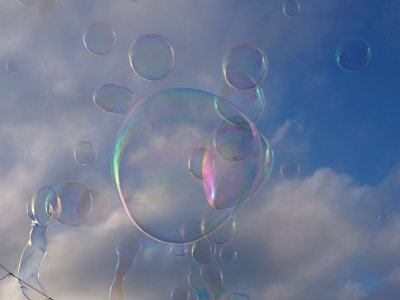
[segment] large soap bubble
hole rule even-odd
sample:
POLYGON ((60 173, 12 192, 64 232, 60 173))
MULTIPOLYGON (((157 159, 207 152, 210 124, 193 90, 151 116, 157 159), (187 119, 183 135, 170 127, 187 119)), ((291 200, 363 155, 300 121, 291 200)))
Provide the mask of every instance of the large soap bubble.
POLYGON ((371 59, 372 54, 372 50, 367 42, 361 39, 357 38, 353 38, 345 41, 337 48, 335 55, 336 62, 340 68, 345 71, 352 72, 356 72, 361 70, 365 68, 369 63, 371 59))
MULTIPOLYGON (((146 233, 155 239, 171 243, 186 243, 195 241, 210 233, 220 226, 242 202, 246 200, 263 178, 265 159, 258 133, 253 123, 237 111, 237 115, 241 118, 240 126, 245 126, 246 134, 243 143, 231 143, 229 147, 243 147, 247 150, 237 149, 238 153, 247 154, 239 160, 227 160, 217 153, 214 147, 213 138, 216 129, 223 120, 216 110, 214 104, 215 95, 203 91, 185 88, 179 88, 162 91, 137 103, 126 117, 118 134, 114 150, 113 165, 113 175, 120 199, 131 220, 146 233), (203 181, 192 175, 188 167, 188 160, 193 150, 202 147, 207 149, 203 159, 203 181), (212 221, 207 221, 207 226, 202 228, 203 220, 212 214, 212 221), (253 147, 248 148, 247 142, 251 143, 253 147), (218 210, 212 208, 217 206, 218 210)), ((228 153, 236 153, 232 148, 228 153)))

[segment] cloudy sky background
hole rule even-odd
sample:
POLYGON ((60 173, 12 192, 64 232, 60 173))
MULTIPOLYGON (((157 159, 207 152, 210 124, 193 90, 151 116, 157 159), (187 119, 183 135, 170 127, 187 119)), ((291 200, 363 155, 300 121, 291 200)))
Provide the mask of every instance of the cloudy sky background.
MULTIPOLYGON (((16 273, 20 256, 28 238, 30 223, 26 213, 26 202, 41 185, 56 185, 64 181, 77 180, 107 196, 113 209, 106 222, 97 227, 68 228, 57 223, 49 229, 48 255, 41 268, 41 280, 49 295, 57 300, 108 299, 108 290, 113 278, 116 259, 115 244, 128 232, 142 240, 144 247, 135 269, 127 278, 126 299, 168 299, 172 288, 186 281, 187 270, 193 262, 189 258, 170 255, 168 246, 151 240, 136 229, 122 209, 112 182, 110 168, 113 143, 124 116, 108 115, 96 107, 91 100, 92 93, 105 82, 129 87, 138 99, 166 88, 181 86, 196 88, 217 93, 223 83, 220 66, 223 55, 234 45, 244 42, 252 43, 264 50, 269 60, 269 72, 263 86, 266 96, 266 111, 256 127, 272 142, 276 156, 276 167, 269 182, 235 213, 239 231, 232 242, 240 255, 235 263, 223 266, 226 289, 248 293, 253 299, 270 300, 354 300, 397 299, 400 295, 400 223, 398 197, 400 186, 398 119, 400 23, 400 2, 393 0, 372 1, 302 0, 298 17, 288 18, 282 14, 282 1, 237 0, 199 1, 59 0, 53 11, 46 17, 39 17, 34 6, 24 6, 14 0, 7 0, 0 3, 0 72, 1 109, 0 114, 0 204, 0 262, 16 273), (148 82, 134 74, 128 65, 128 49, 135 39, 147 33, 161 34, 170 40, 175 49, 176 65, 170 76, 159 82, 148 82), (370 65, 360 73, 345 73, 335 64, 334 53, 340 42, 352 37, 360 37, 370 42, 373 54, 370 65), (83 47, 82 36, 84 29, 94 21, 106 22, 115 29, 117 42, 112 54, 102 57, 93 56, 83 47), (90 140, 98 148, 98 159, 92 166, 83 166, 74 161, 73 151, 75 144, 82 140, 90 140), (292 182, 279 176, 279 164, 287 159, 297 160, 301 167, 301 176, 292 182), (9 74, 4 65, 10 60, 17 60, 22 65, 19 73, 9 74), (380 224, 377 217, 383 211, 391 215, 388 223, 380 224)), ((14 279, 0 281, 0 299, 20 300, 24 299, 14 279)))

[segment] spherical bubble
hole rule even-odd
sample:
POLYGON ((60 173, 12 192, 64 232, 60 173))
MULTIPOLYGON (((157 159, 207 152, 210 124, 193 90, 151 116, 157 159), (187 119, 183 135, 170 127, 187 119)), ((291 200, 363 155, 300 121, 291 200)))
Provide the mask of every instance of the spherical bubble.
POLYGON ((300 5, 297 1, 293 0, 289 0, 285 2, 283 6, 283 11, 286 16, 291 17, 297 16, 300 10, 300 5))
POLYGON ((236 260, 237 256, 237 252, 235 248, 231 245, 227 245, 222 248, 221 249, 220 254, 220 258, 223 262, 228 263, 230 263, 236 260))
POLYGON ((264 92, 261 86, 256 86, 255 88, 246 90, 241 90, 234 88, 227 84, 224 84, 219 93, 220 97, 215 97, 215 106, 219 114, 225 119, 229 119, 236 115, 236 111, 231 111, 233 105, 225 105, 226 102, 217 100, 221 97, 228 100, 232 104, 252 121, 255 122, 261 117, 265 108, 265 97, 264 92))
POLYGON ((39 0, 38 5, 37 3, 36 11, 39 16, 45 16, 49 15, 56 5, 57 4, 57 0, 39 0))
POLYGON ((51 202, 49 205, 49 214, 55 219, 59 222, 65 225, 72 226, 79 226, 85 223, 88 219, 90 215, 92 208, 92 202, 91 195, 89 191, 86 186, 81 183, 77 182, 65 182, 55 187, 55 191, 57 192, 59 200, 61 207, 59 214, 54 214, 55 210, 51 202))
POLYGON ((300 167, 298 163, 292 160, 288 160, 284 162, 281 165, 280 171, 283 178, 288 179, 294 179, 298 177, 300 172, 300 167))
POLYGON ((171 295, 171 300, 188 300, 189 296, 190 290, 186 285, 179 285, 172 290, 171 295))
POLYGON ((185 251, 184 244, 175 244, 170 246, 170 251, 173 255, 178 256, 184 256, 186 255, 185 251))
POLYGON ((223 57, 222 67, 225 80, 233 87, 242 90, 247 90, 255 88, 261 84, 267 75, 268 69, 268 60, 262 50, 250 44, 243 43, 236 46, 229 50, 229 52, 223 57))
POLYGON ((206 239, 201 239, 194 244, 192 250, 192 256, 194 260, 198 263, 203 264, 209 263, 212 259, 214 255, 216 249, 215 245, 206 239))
POLYGON ((193 150, 192 151, 188 160, 188 165, 190 173, 196 178, 201 179, 203 178, 202 174, 203 158, 204 160, 205 151, 208 151, 204 148, 197 148, 193 150))
POLYGON ((357 38, 353 38, 345 41, 340 45, 336 51, 335 56, 336 62, 340 68, 345 71, 352 72, 356 72, 361 70, 365 68, 369 63, 371 59, 372 55, 372 51, 370 47, 366 41, 357 38))
MULTIPOLYGON (((224 244, 231 240, 234 236, 236 234, 237 226, 236 228, 236 223, 233 217, 231 217, 223 223, 219 228, 207 236, 207 239, 215 244, 224 244)), ((206 225, 208 224, 203 224, 205 228, 210 227, 206 225)), ((210 221, 207 219, 205 219, 205 223, 206 222, 210 221)))
POLYGON ((79 164, 87 165, 91 164, 96 160, 97 156, 97 151, 93 144, 87 141, 81 141, 75 146, 74 151, 74 156, 77 162, 81 163, 79 164))
POLYGON ((386 212, 381 212, 379 216, 378 217, 378 221, 383 224, 388 222, 390 217, 386 212))
MULTIPOLYGON (((114 149, 113 164, 113 175, 120 199, 131 220, 148 235, 156 239, 170 243, 188 243, 196 241, 213 231, 227 219, 240 203, 246 200, 263 176, 264 156, 259 145, 247 158, 237 161, 223 159, 217 154, 213 146, 213 132, 222 119, 214 108, 214 95, 203 91, 188 89, 170 89, 158 93, 142 100, 134 106, 125 119, 118 134, 114 149), (206 167, 203 160, 203 181, 195 180, 188 170, 188 158, 192 150, 207 145, 205 153, 209 153, 206 167), (216 210, 209 206, 215 199, 224 203, 230 200, 231 207, 216 210), (212 226, 202 229, 201 224, 210 211, 215 211, 212 226)), ((257 131, 253 123, 248 120, 255 144, 260 143, 257 131)))
POLYGON ((27 211, 28 215, 33 222, 34 223, 42 226, 46 226, 50 224, 55 220, 51 218, 49 212, 49 207, 52 207, 52 215, 56 216, 60 214, 61 204, 59 200, 58 196, 55 190, 51 187, 47 186, 43 186, 33 195, 27 206, 27 211))
POLYGON ((24 6, 29 6, 33 5, 38 1, 36 0, 15 0, 21 4, 26 5, 24 6))
POLYGON ((115 45, 116 41, 116 36, 114 31, 110 25, 103 23, 98 22, 94 22, 89 25, 85 30, 83 36, 83 41, 86 48, 91 54, 98 56, 102 56, 111 53, 115 45))
POLYGON ((100 193, 96 191, 90 191, 90 195, 92 200, 92 209, 89 217, 85 224, 90 226, 94 226, 98 225, 106 220, 110 212, 109 203, 108 199, 103 195, 100 193))
POLYGON ((129 59, 130 65, 135 72, 137 74, 143 78, 153 81, 161 80, 167 76, 175 66, 175 56, 173 48, 170 42, 164 37, 160 35, 151 34, 142 36, 133 43, 129 51, 129 59))
POLYGON ((92 97, 95 105, 104 111, 108 113, 115 114, 125 114, 131 107, 133 103, 134 99, 134 94, 130 89, 113 84, 104 84, 98 89, 94 93, 92 97))
POLYGON ((12 60, 8 62, 7 61, 6 67, 7 71, 11 73, 16 73, 20 71, 20 66, 19 62, 15 61, 16 60, 12 60))

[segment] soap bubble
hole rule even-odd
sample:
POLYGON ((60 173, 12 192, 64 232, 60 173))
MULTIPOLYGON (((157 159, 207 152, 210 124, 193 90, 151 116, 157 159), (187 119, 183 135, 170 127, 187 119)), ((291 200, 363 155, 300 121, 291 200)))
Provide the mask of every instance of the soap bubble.
POLYGON ((91 54, 98 56, 102 56, 111 53, 115 45, 116 41, 116 36, 114 31, 110 25, 103 23, 98 22, 94 22, 89 25, 85 30, 83 36, 83 41, 86 48, 91 54))
POLYGON ((188 300, 190 291, 188 287, 185 285, 179 285, 172 290, 171 295, 171 300, 188 300))
POLYGON ((386 212, 381 212, 378 217, 378 221, 383 224, 388 222, 390 217, 386 212))
POLYGON ((133 222, 148 235, 156 239, 170 243, 188 243, 196 241, 213 231, 227 219, 240 203, 246 200, 263 177, 264 155, 257 131, 254 124, 242 117, 249 125, 255 145, 251 155, 239 161, 225 160, 216 153, 213 144, 213 132, 222 119, 214 108, 214 95, 200 90, 177 88, 163 91, 142 100, 135 105, 125 118, 116 140, 113 159, 113 175, 120 199, 127 213, 133 222), (195 180, 188 170, 188 158, 192 150, 205 145, 207 150, 203 163, 203 181, 195 180), (203 220, 211 211, 215 211, 210 227, 201 228, 203 220), (215 199, 217 205, 228 203, 230 207, 216 210, 209 206, 215 199))
POLYGON ((26 5, 24 6, 29 6, 33 5, 38 1, 36 0, 15 0, 21 4, 26 5))
MULTIPOLYGON (((200 275, 203 282, 206 286, 209 291, 214 295, 220 295, 224 294, 223 283, 223 276, 222 271, 220 268, 213 265, 207 264, 209 265, 203 265, 201 266, 200 275)), ((215 298, 218 299, 219 297, 215 298)))
POLYGON ((46 16, 51 13, 52 9, 53 10, 57 3, 57 0, 39 0, 38 5, 37 3, 36 11, 39 16, 46 16))
POLYGON ((288 160, 284 162, 281 165, 280 171, 283 178, 288 179, 294 179, 298 177, 300 172, 300 167, 298 163, 292 160, 288 160))
POLYGON ((232 104, 252 121, 255 122, 261 117, 265 108, 265 97, 264 92, 261 86, 257 86, 251 89, 245 90, 241 90, 234 88, 227 84, 224 84, 219 93, 220 97, 216 97, 215 102, 215 106, 219 114, 225 119, 229 119, 236 115, 236 111, 232 111, 232 105, 226 105, 226 102, 217 100, 221 97, 228 100, 232 104))
MULTIPOLYGON (((231 240, 234 236, 236 234, 237 226, 236 228, 236 223, 233 217, 231 217, 223 223, 219 228, 207 236, 207 239, 216 244, 224 244, 231 240)), ((205 223, 209 220, 205 219, 205 223)))
POLYGON ((297 1, 293 0, 289 0, 285 2, 283 6, 283 11, 286 16, 291 17, 297 16, 300 10, 300 5, 297 1))
POLYGON ((18 62, 14 60, 9 60, 11 61, 7 62, 6 67, 7 71, 11 73, 16 73, 20 71, 20 66, 19 62, 18 62))
POLYGON ((369 63, 371 59, 372 55, 372 51, 370 47, 366 41, 357 38, 353 38, 345 41, 340 45, 336 51, 335 56, 336 62, 340 68, 345 71, 352 72, 356 72, 361 70, 365 68, 369 63))
POLYGON ((28 215, 35 225, 36 224, 43 226, 46 226, 50 224, 55 220, 51 218, 49 212, 49 207, 52 207, 52 216, 58 216, 61 212, 61 204, 57 194, 55 190, 51 187, 47 186, 43 186, 33 195, 27 206, 27 211, 28 215))
POLYGON ((250 44, 242 43, 232 48, 224 57, 222 63, 222 67, 225 80, 233 87, 242 90, 247 90, 255 88, 263 82, 268 72, 268 60, 262 50, 250 44))
POLYGON ((87 141, 81 141, 75 146, 74 151, 74 156, 77 162, 81 163, 79 164, 87 165, 91 164, 96 160, 97 156, 97 151, 93 144, 87 141))
POLYGON ((195 243, 193 246, 192 251, 192 256, 194 260, 198 263, 203 264, 209 263, 212 259, 214 255, 215 251, 216 248, 214 244, 207 240, 207 239, 203 238, 195 243))
POLYGON ((134 99, 134 94, 130 89, 113 84, 104 84, 99 88, 95 91, 92 97, 95 105, 104 111, 108 113, 115 114, 123 114, 127 112, 131 107, 133 103, 134 99))
POLYGON ((108 199, 103 195, 100 193, 96 191, 89 191, 90 193, 91 198, 92 202, 92 209, 89 217, 85 224, 90 226, 94 226, 98 225, 106 220, 110 212, 109 203, 108 199))
POLYGON ((142 36, 133 43, 129 51, 129 61, 132 68, 135 72, 137 74, 143 78, 154 81, 163 79, 169 74, 174 67, 175 63, 175 56, 173 48, 170 42, 164 37, 160 35, 151 34, 142 36))
POLYGON ((190 173, 195 177, 199 179, 202 179, 203 177, 202 173, 203 161, 205 153, 207 150, 204 148, 197 148, 193 150, 192 151, 188 160, 188 165, 190 173))
POLYGON ((220 254, 220 258, 223 262, 228 263, 230 263, 236 260, 237 256, 237 252, 235 248, 231 245, 227 245, 222 248, 221 249, 220 254))
POLYGON ((51 203, 49 203, 49 214, 55 219, 62 224, 75 227, 84 224, 88 219, 91 213, 92 209, 92 202, 91 195, 89 191, 86 186, 81 183, 77 182, 65 182, 55 187, 55 191, 57 192, 59 200, 61 207, 59 215, 54 213, 55 209, 51 203))

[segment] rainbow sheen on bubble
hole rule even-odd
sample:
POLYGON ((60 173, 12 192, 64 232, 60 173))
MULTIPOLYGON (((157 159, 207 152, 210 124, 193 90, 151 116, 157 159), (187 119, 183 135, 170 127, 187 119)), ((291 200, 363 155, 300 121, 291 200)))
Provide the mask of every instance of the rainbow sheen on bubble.
POLYGON ((33 223, 38 225, 45 226, 50 225, 54 220, 49 213, 50 206, 52 209, 51 213, 55 216, 59 215, 61 212, 61 204, 57 194, 54 188, 47 186, 43 186, 34 194, 30 200, 27 205, 27 212, 29 217, 33 223))
POLYGON ((214 244, 208 240, 204 238, 195 243, 192 248, 192 256, 195 261, 200 264, 206 264, 210 262, 213 259, 215 251, 216 248, 214 244))
POLYGON ((104 84, 99 88, 95 91, 92 97, 93 101, 97 107, 106 112, 112 114, 124 114, 130 109, 133 104, 134 100, 134 96, 133 92, 129 89, 125 87, 120 86, 113 84, 104 84))
POLYGON ((220 259, 225 263, 231 263, 235 261, 237 257, 237 252, 235 248, 231 245, 226 245, 220 249, 220 259))
POLYGON ((353 38, 342 42, 337 49, 335 55, 335 59, 338 66, 343 70, 349 72, 355 72, 360 71, 368 66, 370 62, 372 56, 372 52, 371 48, 367 42, 361 39, 357 38, 353 38))
MULTIPOLYGON (((236 223, 233 217, 231 217, 223 223, 219 228, 207 236, 207 239, 215 244, 224 244, 228 242, 235 236, 237 228, 236 223)), ((204 222, 208 222, 211 220, 205 219, 204 222)), ((203 224, 207 229, 207 224, 203 224)))
POLYGON ((300 4, 295 0, 287 0, 283 5, 283 11, 285 15, 289 17, 293 17, 297 16, 300 10, 300 4))
POLYGON ((55 7, 57 3, 57 0, 39 0, 36 7, 36 11, 38 15, 43 17, 48 15, 52 12, 55 7))
POLYGON ((116 43, 116 35, 112 27, 105 23, 98 22, 94 22, 89 25, 85 30, 83 36, 83 41, 84 45, 88 51, 92 54, 96 56, 102 56, 107 55, 111 53, 116 43))
POLYGON ((7 62, 6 67, 7 71, 10 73, 18 73, 20 70, 20 64, 19 62, 14 60, 11 60, 7 62))
POLYGON ((129 60, 131 68, 135 71, 135 73, 145 79, 153 81, 161 80, 168 76, 168 75, 175 66, 175 56, 173 48, 170 42, 163 36, 154 34, 150 34, 139 37, 132 45, 129 50, 129 60))
POLYGON ((215 95, 204 91, 186 88, 165 90, 143 99, 135 105, 126 117, 121 127, 116 140, 113 158, 113 178, 122 204, 131 220, 144 232, 155 239, 167 242, 180 244, 194 242, 218 228, 251 193, 263 178, 265 158, 257 130, 252 122, 240 112, 236 111, 243 127, 250 128, 254 148, 248 156, 238 161, 224 159, 217 154, 213 141, 214 130, 223 121, 214 106, 215 95), (203 147, 207 145, 203 162, 203 180, 196 180, 188 170, 188 158, 193 149, 203 147), (217 211, 210 204, 216 199, 216 203, 229 203, 229 207, 218 207, 217 211), (210 214, 214 216, 207 227, 202 228, 203 220, 210 214))
POLYGON ((300 173, 300 167, 298 163, 296 161, 292 160, 287 160, 281 164, 280 171, 282 177, 289 180, 294 179, 298 177, 300 173))
POLYGON ((223 59, 222 64, 223 75, 227 83, 233 87, 242 90, 246 90, 253 89, 260 85, 264 80, 268 71, 268 61, 266 56, 262 50, 253 45, 245 43, 242 43, 230 49, 223 59))
POLYGON ((78 142, 74 149, 74 156, 76 161, 83 165, 89 165, 95 162, 95 161, 97 157, 97 151, 94 145, 91 143, 87 141, 82 141, 78 142))

